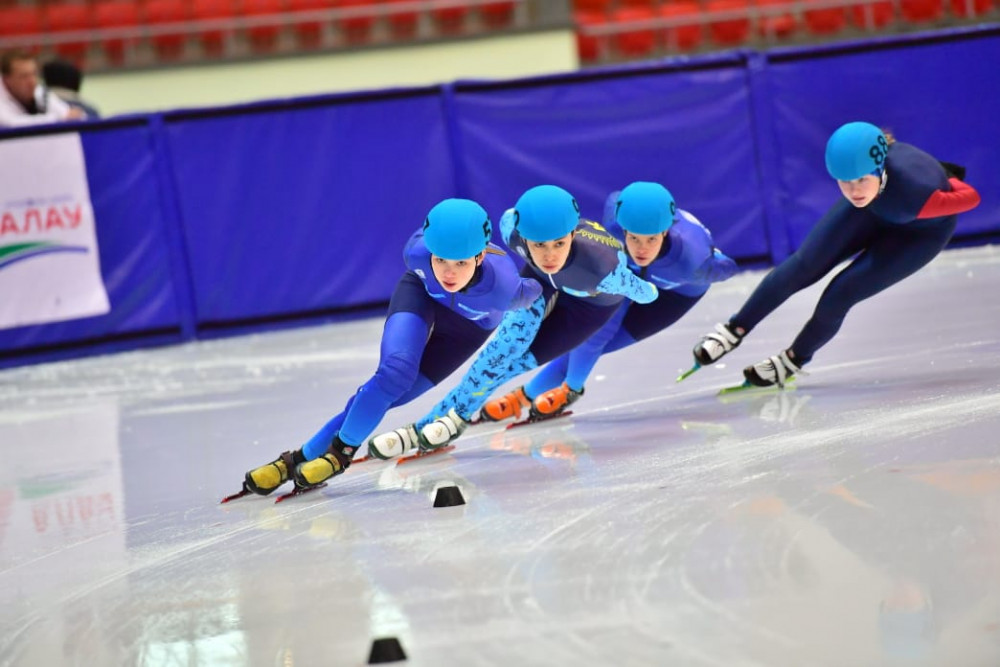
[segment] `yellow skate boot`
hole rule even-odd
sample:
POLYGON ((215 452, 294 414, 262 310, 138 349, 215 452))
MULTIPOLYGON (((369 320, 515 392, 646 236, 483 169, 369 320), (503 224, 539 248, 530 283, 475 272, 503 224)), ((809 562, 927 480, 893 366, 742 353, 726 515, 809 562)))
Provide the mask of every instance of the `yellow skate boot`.
POLYGON ((339 437, 334 437, 333 441, 327 451, 318 458, 301 463, 294 469, 293 478, 297 489, 307 489, 321 485, 327 480, 344 472, 350 464, 357 447, 347 445, 340 441, 339 437))
POLYGON ((245 474, 245 487, 256 494, 264 496, 268 495, 290 479, 292 472, 298 464, 305 460, 300 450, 293 452, 285 451, 274 461, 249 471, 245 474))

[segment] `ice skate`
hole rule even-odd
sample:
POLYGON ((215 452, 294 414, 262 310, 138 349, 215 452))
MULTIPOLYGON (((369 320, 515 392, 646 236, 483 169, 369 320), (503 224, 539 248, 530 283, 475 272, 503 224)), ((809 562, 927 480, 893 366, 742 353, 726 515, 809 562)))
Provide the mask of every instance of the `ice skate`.
POLYGON ((793 362, 785 349, 778 355, 770 357, 758 363, 744 369, 743 373, 747 384, 760 387, 778 386, 782 389, 796 373, 807 374, 793 362))
POLYGON ((345 445, 336 436, 327 451, 318 458, 299 464, 293 471, 293 477, 297 490, 306 489, 319 486, 331 478, 344 472, 349 466, 356 450, 353 446, 345 445))
POLYGON ((406 455, 411 452, 418 449, 420 445, 419 438, 413 423, 369 439, 368 444, 368 449, 370 456, 379 459, 385 460, 406 455))
POLYGON ((263 496, 267 496, 290 479, 290 471, 294 470, 295 466, 304 460, 300 450, 293 452, 285 451, 274 461, 249 471, 246 473, 241 491, 225 497, 221 502, 225 503, 243 497, 252 493, 263 496))
MULTIPOLYGON (((712 364, 740 345, 743 336, 737 333, 732 325, 719 323, 715 327, 715 332, 707 333, 693 349, 693 354, 698 365, 694 368, 691 372, 704 365, 712 364)), ((680 377, 678 381, 688 376, 690 372, 680 377)))
POLYGON ((454 409, 450 409, 444 417, 440 417, 429 423, 422 428, 419 435, 420 449, 431 450, 447 446, 461 435, 469 425, 454 409))
POLYGON ((519 387, 513 391, 499 398, 488 401, 480 411, 480 421, 487 421, 496 422, 512 418, 520 418, 521 410, 531 405, 531 401, 525 394, 523 387, 519 387))
POLYGON ((572 389, 564 382, 561 386, 544 392, 533 400, 529 412, 529 421, 538 421, 553 418, 565 414, 566 408, 580 398, 584 392, 583 388, 578 392, 572 389))
POLYGON ((297 464, 305 460, 300 451, 291 452, 287 451, 271 462, 247 472, 245 476, 246 485, 253 493, 264 496, 268 495, 291 478, 291 473, 297 464))

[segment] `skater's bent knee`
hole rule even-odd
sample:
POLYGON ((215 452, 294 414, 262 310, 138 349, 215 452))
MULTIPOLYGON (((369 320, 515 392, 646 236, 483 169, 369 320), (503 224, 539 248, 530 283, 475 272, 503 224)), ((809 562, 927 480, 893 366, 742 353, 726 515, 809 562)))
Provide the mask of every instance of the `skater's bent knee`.
POLYGON ((413 385, 419 373, 419 360, 409 355, 398 354, 385 357, 376 372, 374 378, 380 389, 392 396, 398 396, 408 391, 413 385))

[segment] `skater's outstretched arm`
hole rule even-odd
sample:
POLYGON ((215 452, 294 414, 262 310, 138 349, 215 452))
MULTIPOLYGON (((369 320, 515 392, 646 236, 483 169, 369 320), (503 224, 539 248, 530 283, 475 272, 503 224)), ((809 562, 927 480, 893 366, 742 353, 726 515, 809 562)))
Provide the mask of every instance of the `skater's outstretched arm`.
POLYGON ((597 288, 599 292, 624 296, 638 303, 649 303, 655 300, 659 293, 655 285, 638 277, 628 267, 628 261, 624 252, 619 252, 619 262, 616 268, 598 284, 597 288))

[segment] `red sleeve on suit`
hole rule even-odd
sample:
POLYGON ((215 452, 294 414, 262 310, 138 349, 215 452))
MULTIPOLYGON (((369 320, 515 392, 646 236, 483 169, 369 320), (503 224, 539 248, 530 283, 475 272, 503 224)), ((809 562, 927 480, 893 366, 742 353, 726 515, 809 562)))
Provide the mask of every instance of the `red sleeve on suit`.
POLYGON ((936 190, 927 200, 918 215, 918 219, 948 216, 966 212, 978 206, 980 202, 980 195, 974 188, 956 178, 950 178, 949 182, 952 187, 951 191, 936 190))

